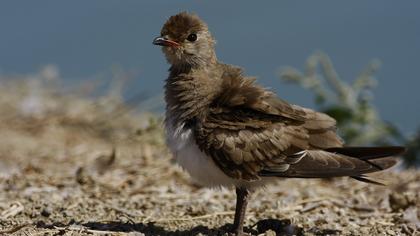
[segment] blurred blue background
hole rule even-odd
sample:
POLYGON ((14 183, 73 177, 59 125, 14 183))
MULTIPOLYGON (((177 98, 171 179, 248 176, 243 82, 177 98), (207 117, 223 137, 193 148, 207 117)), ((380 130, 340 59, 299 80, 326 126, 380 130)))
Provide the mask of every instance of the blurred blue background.
POLYGON ((282 83, 278 77, 278 69, 288 65, 303 69, 306 58, 318 49, 329 54, 337 70, 344 80, 351 82, 371 59, 378 58, 383 64, 378 74, 379 86, 375 91, 375 103, 383 119, 394 122, 408 135, 420 124, 420 80, 419 76, 420 60, 420 1, 408 1, 374 0, 368 1, 259 1, 142 1, 130 0, 120 1, 110 0, 36 1, 4 0, 0 3, 0 74, 33 73, 46 64, 57 65, 63 78, 68 82, 75 83, 110 70, 111 66, 116 64, 125 69, 139 71, 127 92, 128 97, 139 92, 145 92, 151 95, 161 93, 168 66, 160 50, 150 42, 159 34, 161 26, 169 16, 185 10, 195 12, 207 22, 217 41, 217 54, 220 61, 244 67, 247 74, 257 76, 264 86, 270 87, 284 99, 304 106, 314 107, 312 94, 297 86, 282 83))

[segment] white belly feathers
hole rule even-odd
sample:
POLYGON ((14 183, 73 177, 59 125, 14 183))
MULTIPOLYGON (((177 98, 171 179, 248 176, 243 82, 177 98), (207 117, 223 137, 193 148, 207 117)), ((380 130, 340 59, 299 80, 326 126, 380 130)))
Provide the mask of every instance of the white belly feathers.
POLYGON ((198 147, 194 139, 193 133, 191 129, 185 129, 183 124, 178 127, 174 127, 171 119, 167 119, 167 123, 165 124, 166 132, 166 137, 167 143, 175 158, 178 164, 189 173, 193 180, 197 182, 198 184, 209 187, 230 186, 234 186, 238 181, 229 177, 220 170, 215 164, 212 159, 203 153, 198 147))

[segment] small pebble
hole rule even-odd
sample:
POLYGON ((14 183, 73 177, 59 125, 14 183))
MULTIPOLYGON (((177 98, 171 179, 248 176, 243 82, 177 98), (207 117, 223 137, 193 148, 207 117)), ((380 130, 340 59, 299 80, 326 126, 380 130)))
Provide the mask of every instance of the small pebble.
POLYGON ((272 230, 269 230, 265 232, 265 236, 276 236, 276 232, 272 230))
POLYGON ((385 232, 387 232, 387 235, 396 235, 396 233, 392 230, 389 229, 385 232))
POLYGON ((48 207, 44 208, 41 212, 41 215, 45 217, 49 217, 51 215, 51 211, 53 211, 48 207))

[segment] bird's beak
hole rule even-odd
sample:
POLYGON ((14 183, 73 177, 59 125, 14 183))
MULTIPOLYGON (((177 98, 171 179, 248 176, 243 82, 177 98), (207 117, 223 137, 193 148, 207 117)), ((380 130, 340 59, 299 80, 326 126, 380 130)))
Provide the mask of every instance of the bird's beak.
POLYGON ((178 47, 181 45, 178 42, 164 38, 165 37, 157 37, 153 40, 153 44, 155 45, 164 46, 174 47, 178 47))

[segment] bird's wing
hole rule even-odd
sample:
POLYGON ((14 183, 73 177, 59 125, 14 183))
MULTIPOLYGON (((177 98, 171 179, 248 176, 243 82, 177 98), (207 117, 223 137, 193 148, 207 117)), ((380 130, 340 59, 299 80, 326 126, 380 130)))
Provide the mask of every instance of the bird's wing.
POLYGON ((303 130, 308 133, 308 144, 310 148, 324 148, 342 146, 343 142, 340 137, 336 134, 336 120, 326 114, 314 111, 310 109, 291 104, 279 98, 273 93, 255 84, 255 78, 243 77, 241 69, 230 66, 226 68, 222 79, 223 81, 221 92, 213 103, 217 109, 223 108, 225 112, 235 110, 244 110, 253 111, 259 120, 260 116, 273 118, 272 123, 283 123, 298 126, 303 130))
POLYGON ((231 177, 239 179, 254 180, 258 179, 258 173, 265 168, 270 167, 283 168, 285 172, 289 168, 288 162, 295 162, 295 158, 287 155, 308 148, 308 141, 309 135, 305 130, 298 126, 290 126, 279 121, 275 125, 270 117, 269 120, 258 117, 252 111, 236 110, 236 111, 208 114, 205 122, 201 122, 197 123, 194 133, 197 143, 201 150, 210 155, 219 168, 226 174, 231 177))
POLYGON ((246 78, 242 76, 239 70, 231 69, 226 71, 223 76, 223 85, 220 93, 214 100, 210 108, 200 119, 195 126, 194 132, 197 143, 202 151, 211 156, 214 161, 228 176, 239 179, 252 180, 258 179, 261 171, 268 169, 279 171, 287 171, 293 165, 299 162, 305 156, 300 151, 316 148, 342 147, 342 141, 335 133, 335 120, 324 114, 289 104, 275 97, 274 94, 254 84, 254 79, 246 78))
POLYGON ((222 171, 232 178, 250 180, 256 180, 263 176, 296 177, 308 178, 323 177, 350 176, 358 180, 373 183, 377 183, 366 178, 363 174, 389 168, 395 164, 396 160, 389 157, 401 154, 405 149, 401 147, 342 147, 343 143, 335 132, 335 120, 327 115, 289 104, 275 97, 274 94, 254 84, 254 80, 242 77, 239 70, 232 68, 223 75, 223 85, 220 93, 214 100, 208 111, 200 115, 194 126, 194 135, 200 149, 210 156, 222 171))

